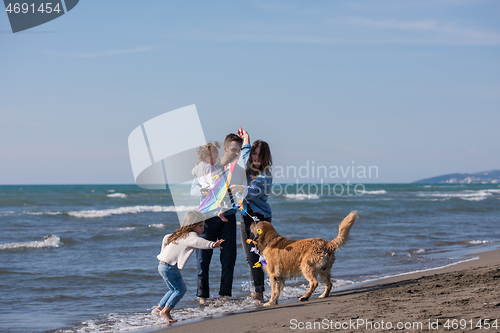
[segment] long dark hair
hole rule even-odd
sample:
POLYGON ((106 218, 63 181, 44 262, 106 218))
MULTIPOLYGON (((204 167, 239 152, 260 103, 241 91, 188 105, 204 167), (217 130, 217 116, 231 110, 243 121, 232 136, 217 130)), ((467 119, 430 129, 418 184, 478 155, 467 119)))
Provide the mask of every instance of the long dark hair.
POLYGON ((272 163, 272 157, 270 149, 268 144, 264 141, 260 140, 256 140, 252 145, 250 152, 250 156, 247 162, 246 169, 246 173, 247 177, 252 174, 252 180, 262 173, 266 174, 271 171, 272 163), (252 161, 252 155, 257 148, 260 148, 259 157, 260 162, 260 166, 257 168, 254 167, 252 161))

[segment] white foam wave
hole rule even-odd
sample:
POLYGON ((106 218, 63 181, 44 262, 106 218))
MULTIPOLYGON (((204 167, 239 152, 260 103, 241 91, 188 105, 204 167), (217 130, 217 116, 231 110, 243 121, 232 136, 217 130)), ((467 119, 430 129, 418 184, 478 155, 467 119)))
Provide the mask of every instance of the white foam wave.
POLYGON ((21 213, 28 215, 59 215, 64 214, 61 212, 49 212, 51 211, 43 212, 34 212, 24 211, 21 213))
POLYGON ((446 198, 458 198, 469 201, 480 201, 485 200, 489 197, 493 195, 493 193, 488 190, 480 190, 476 191, 466 191, 455 193, 434 193, 436 192, 428 193, 419 193, 418 196, 426 196, 446 198))
POLYGON ((107 197, 114 198, 127 198, 127 195, 122 193, 110 193, 112 194, 108 194, 107 197))
POLYGON ((486 244, 493 243, 493 241, 485 240, 471 240, 473 241, 468 241, 468 243, 473 245, 486 244))
POLYGON ((473 197, 465 197, 461 198, 461 199, 469 201, 479 201, 486 200, 487 198, 487 196, 479 196, 475 197, 475 196, 473 197))
POLYGON ((374 194, 372 195, 381 194, 386 194, 388 193, 384 190, 365 191, 364 191, 360 190, 362 191, 357 191, 358 193, 363 194, 374 194))
POLYGON ((321 198, 318 195, 314 194, 287 194, 284 196, 288 199, 297 200, 306 200, 304 199, 312 200, 316 200, 321 198))
MULTIPOLYGON (((65 333, 72 333, 76 332, 80 333, 103 332, 110 333, 128 331, 142 329, 151 329, 152 326, 162 328, 160 325, 165 325, 166 323, 159 315, 158 311, 155 306, 147 312, 142 313, 124 314, 110 313, 82 323, 68 330, 61 331, 65 333)), ((181 323, 186 320, 205 318, 214 318, 229 313, 233 313, 238 311, 254 309, 258 306, 250 296, 237 299, 213 298, 202 308, 196 306, 178 307, 173 311, 172 316, 181 323)), ((304 283, 301 282, 286 286, 280 296, 280 300, 292 298, 296 299, 304 294, 309 288, 308 284, 304 279, 304 283)), ((353 281, 341 280, 333 280, 333 287, 337 288, 353 284, 353 281)), ((324 286, 321 282, 312 297, 318 297, 324 290, 324 286)), ((241 291, 250 293, 250 282, 243 282, 241 291)), ((266 300, 270 298, 270 286, 269 279, 266 280, 267 290, 264 295, 266 300)))
POLYGON ((123 231, 127 231, 136 229, 136 227, 124 227, 120 228, 113 229, 111 230, 123 231))
POLYGON ((147 227, 160 228, 164 228, 165 226, 166 225, 159 223, 161 224, 152 224, 147 227))
POLYGON ((54 235, 46 235, 42 241, 36 241, 16 243, 4 244, 0 245, 0 250, 10 249, 27 248, 39 248, 54 247, 58 247, 63 244, 60 240, 60 238, 54 235))
POLYGON ((122 207, 113 209, 95 210, 90 210, 74 211, 68 212, 68 215, 78 218, 100 218, 107 217, 113 215, 130 214, 134 214, 148 212, 170 212, 185 211, 194 210, 198 208, 197 206, 158 206, 138 206, 122 207))

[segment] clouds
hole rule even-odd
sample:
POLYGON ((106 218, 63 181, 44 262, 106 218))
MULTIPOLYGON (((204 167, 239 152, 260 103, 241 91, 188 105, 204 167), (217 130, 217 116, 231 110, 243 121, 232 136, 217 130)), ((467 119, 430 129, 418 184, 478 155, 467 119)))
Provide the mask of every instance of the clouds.
POLYGON ((74 54, 75 56, 80 57, 97 57, 104 56, 121 54, 136 53, 148 51, 153 49, 155 47, 151 46, 147 46, 143 47, 139 47, 130 49, 116 50, 112 50, 93 53, 78 53, 74 54))
POLYGON ((316 1, 312 3, 273 1, 253 1, 241 4, 238 8, 232 8, 231 15, 227 13, 216 13, 209 22, 201 25, 178 26, 165 37, 179 41, 198 41, 224 43, 270 43, 328 45, 371 45, 375 44, 398 45, 476 45, 493 46, 500 45, 500 29, 493 13, 498 9, 496 3, 484 0, 438 1, 388 1, 371 2, 365 1, 334 2, 316 1))
POLYGON ((104 50, 96 52, 85 52, 67 53, 63 53, 47 51, 46 53, 50 55, 65 56, 81 58, 90 58, 103 57, 117 55, 136 53, 139 53, 153 50, 156 46, 142 46, 144 47, 128 48, 124 49, 104 50))
POLYGON ((303 31, 297 31, 294 27, 284 28, 273 24, 267 25, 263 24, 256 28, 249 26, 240 26, 233 29, 193 30, 180 33, 171 38, 178 40, 204 41, 225 43, 234 42, 281 43, 327 45, 338 44, 390 44, 395 45, 399 44, 434 45, 500 45, 500 32, 483 30, 472 27, 463 27, 453 23, 441 22, 433 20, 404 21, 392 19, 376 20, 355 17, 337 20, 333 23, 321 23, 305 25, 303 31))
MULTIPOLYGON (((422 44, 475 45, 500 45, 500 33, 495 31, 490 31, 467 27, 462 27, 452 23, 443 22, 439 22, 435 20, 419 20, 409 21, 390 19, 378 20, 355 17, 347 20, 347 24, 368 29, 377 29, 380 31, 396 31, 406 35, 404 39, 400 39, 398 42, 422 44), (407 32, 413 32, 417 34, 409 36, 407 32)), ((379 43, 385 40, 380 38, 379 43)), ((385 41, 391 43, 390 39, 385 41)))

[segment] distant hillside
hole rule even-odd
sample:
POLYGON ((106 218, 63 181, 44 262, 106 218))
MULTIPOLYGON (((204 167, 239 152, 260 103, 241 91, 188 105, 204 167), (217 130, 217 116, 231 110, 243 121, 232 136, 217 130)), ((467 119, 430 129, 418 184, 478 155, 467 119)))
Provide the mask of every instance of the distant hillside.
POLYGON ((462 184, 479 184, 483 183, 500 184, 500 170, 492 170, 492 171, 473 173, 475 174, 465 174, 457 173, 444 175, 436 177, 419 180, 413 183, 435 183, 462 184))

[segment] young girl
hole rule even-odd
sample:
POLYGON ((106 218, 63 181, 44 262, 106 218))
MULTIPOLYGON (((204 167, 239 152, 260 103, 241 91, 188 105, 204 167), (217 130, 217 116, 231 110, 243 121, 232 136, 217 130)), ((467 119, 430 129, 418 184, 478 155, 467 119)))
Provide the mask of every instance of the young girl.
MULTIPOLYGON (((218 180, 217 175, 223 170, 222 166, 219 161, 218 154, 218 148, 220 148, 220 144, 216 141, 214 143, 210 143, 210 142, 203 146, 199 146, 198 153, 199 161, 196 165, 192 170, 192 174, 197 177, 198 182, 202 188, 201 191, 203 195, 207 195, 209 190, 214 187, 218 180)), ((222 210, 218 212, 218 217, 225 222, 229 221, 223 215, 224 212, 222 210)))
POLYGON ((161 252, 157 257, 160 261, 158 268, 159 273, 167 284, 169 290, 160 301, 158 305, 158 310, 160 310, 160 316, 171 323, 176 322, 170 315, 171 311, 185 294, 186 290, 186 286, 179 269, 183 269, 187 261, 193 252, 195 248, 204 249, 223 248, 219 245, 225 240, 221 239, 215 242, 209 241, 199 237, 204 231, 205 217, 202 213, 195 211, 188 211, 185 216, 180 227, 174 233, 166 235, 163 239, 161 248, 161 252))
POLYGON ((220 144, 216 141, 214 143, 210 143, 210 142, 203 146, 200 146, 198 150, 198 155, 199 161, 196 165, 192 170, 192 174, 197 177, 198 181, 203 189, 212 188, 217 181, 214 177, 223 169, 219 162, 218 155, 218 148, 220 148, 220 144))
MULTIPOLYGON (((251 279, 255 292, 251 294, 259 304, 263 301, 264 283, 264 273, 261 267, 253 267, 259 260, 259 255, 250 251, 253 246, 252 244, 247 244, 246 240, 255 238, 253 234, 250 230, 253 220, 250 216, 255 216, 261 221, 266 221, 271 222, 272 217, 271 208, 267 201, 271 192, 272 182, 271 165, 272 167, 272 157, 269 146, 265 141, 257 140, 250 147, 250 139, 248 133, 243 130, 243 135, 244 143, 242 147, 242 153, 244 161, 246 164, 247 186, 246 188, 248 192, 245 198, 247 211, 248 214, 242 214, 242 220, 240 224, 240 232, 246 258, 249 265, 251 279)), ((243 192, 245 188, 239 185, 233 185, 230 189, 234 191, 243 192)))

